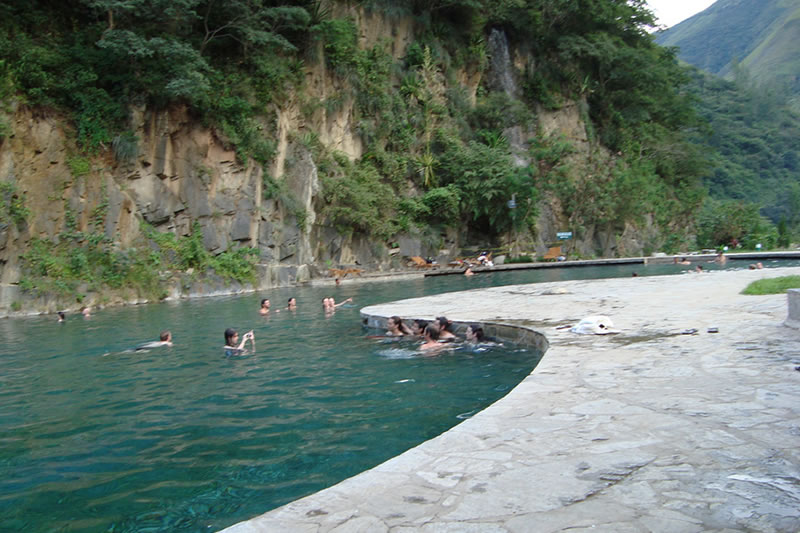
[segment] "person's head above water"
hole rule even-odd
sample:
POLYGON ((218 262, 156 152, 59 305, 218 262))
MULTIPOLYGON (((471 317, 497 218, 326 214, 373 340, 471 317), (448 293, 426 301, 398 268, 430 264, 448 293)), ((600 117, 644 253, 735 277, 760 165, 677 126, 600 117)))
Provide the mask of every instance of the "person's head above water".
POLYGON ((227 328, 224 333, 225 339, 225 344, 228 346, 234 346, 238 337, 238 333, 235 329, 231 328, 227 328))
POLYGON ((413 321, 412 326, 412 334, 421 336, 424 335, 425 327, 429 324, 427 320, 418 319, 413 321))
POLYGON ((296 302, 296 298, 294 297, 290 297, 287 302, 287 308, 291 309, 296 308, 297 303, 296 302))
POLYGON ((167 330, 161 332, 160 337, 160 341, 165 342, 170 342, 172 339, 171 332, 167 330))
POLYGON ((429 323, 424 330, 425 337, 433 341, 439 340, 440 332, 439 327, 434 323, 429 323))
POLYGON ((263 308, 267 308, 267 310, 270 306, 270 300, 267 298, 265 298, 261 300, 261 307, 263 308))
POLYGON ((485 336, 482 327, 476 324, 473 324, 467 327, 466 334, 466 339, 469 341, 476 341, 478 342, 483 341, 485 336))
POLYGON ((435 322, 439 324, 438 325, 441 331, 442 330, 449 331, 449 329, 452 323, 445 317, 444 316, 440 316, 435 319, 435 322))

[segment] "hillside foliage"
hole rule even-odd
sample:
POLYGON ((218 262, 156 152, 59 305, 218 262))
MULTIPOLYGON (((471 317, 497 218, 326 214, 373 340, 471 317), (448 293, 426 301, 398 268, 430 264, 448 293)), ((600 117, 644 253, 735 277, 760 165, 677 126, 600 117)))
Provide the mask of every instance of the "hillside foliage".
POLYGON ((496 238, 510 231, 535 231, 536 205, 544 193, 560 197, 576 231, 599 224, 613 232, 649 218, 660 228, 663 239, 689 233, 687 222, 703 201, 698 179, 705 169, 704 156, 687 141, 700 125, 685 87, 690 78, 671 50, 657 46, 646 30, 654 22, 644 0, 585 0, 566 2, 547 0, 369 0, 356 3, 368 11, 415 20, 415 39, 402 60, 395 61, 382 42, 362 49, 353 18, 334 16, 330 3, 311 0, 79 0, 59 3, 9 0, 0 4, 0 87, 32 107, 65 109, 73 119, 77 144, 87 153, 113 149, 119 159, 135 152, 136 139, 129 122, 132 105, 160 109, 180 103, 234 145, 240 158, 267 164, 274 155, 275 140, 265 123, 286 95, 303 91, 305 65, 320 61, 352 91, 306 107, 336 109, 349 96, 356 101, 356 128, 366 147, 365 157, 354 163, 320 145, 310 131, 306 140, 323 177, 322 213, 343 232, 360 232, 388 241, 399 232, 428 227, 453 227, 496 238), (556 109, 569 101, 580 101, 592 140, 613 155, 595 155, 587 164, 591 174, 582 177, 559 140, 537 135, 536 109, 556 109), (500 31, 532 58, 527 67, 514 73, 520 89, 515 95, 483 83, 474 106, 455 80, 458 69, 488 74, 493 59, 486 39, 492 30, 500 31), (529 135, 529 153, 514 154, 506 132, 515 127, 529 135), (511 198, 517 198, 520 209, 505 208, 511 198), (518 157, 532 162, 521 166, 518 157))

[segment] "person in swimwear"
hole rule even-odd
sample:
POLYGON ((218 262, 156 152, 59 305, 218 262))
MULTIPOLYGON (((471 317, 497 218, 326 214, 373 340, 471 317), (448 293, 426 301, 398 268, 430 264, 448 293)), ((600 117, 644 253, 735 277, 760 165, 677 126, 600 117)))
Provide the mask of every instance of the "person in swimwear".
POLYGON ((287 305, 287 310, 294 311, 297 309, 297 305, 296 298, 291 296, 288 300, 287 305))
POLYGON ((485 336, 484 332, 482 328, 476 324, 474 324, 467 327, 466 334, 466 340, 471 343, 478 343, 483 342, 485 336))
POLYGON ((412 335, 422 337, 424 336, 424 331, 427 325, 428 325, 428 321, 420 319, 412 321, 411 331, 412 335))
POLYGON ((259 312, 261 315, 265 315, 269 314, 270 310, 270 300, 266 298, 261 300, 261 308, 260 306, 259 312))
POLYGON ((239 356, 255 352, 254 334, 252 330, 244 334, 244 335, 240 343, 239 340, 239 334, 234 328, 227 328, 224 333, 225 339, 224 353, 226 357, 239 356), (249 339, 251 346, 249 350, 245 348, 245 345, 249 339))
POLYGON ((455 339, 457 336, 450 331, 449 330, 452 324, 446 317, 442 316, 436 318, 434 322, 439 328, 439 339, 442 341, 449 341, 455 339))
POLYGON ((435 323, 430 323, 425 327, 424 334, 425 342, 419 346, 419 350, 431 352, 442 349, 445 346, 439 342, 439 329, 435 323))
POLYGON ((412 333, 408 326, 403 323, 402 319, 398 316, 393 316, 388 319, 387 323, 388 329, 386 333, 387 336, 401 336, 412 335, 412 333))
POLYGON ((136 347, 135 351, 149 350, 150 349, 165 346, 169 347, 173 346, 171 331, 166 330, 160 333, 160 341, 154 341, 141 344, 136 347))

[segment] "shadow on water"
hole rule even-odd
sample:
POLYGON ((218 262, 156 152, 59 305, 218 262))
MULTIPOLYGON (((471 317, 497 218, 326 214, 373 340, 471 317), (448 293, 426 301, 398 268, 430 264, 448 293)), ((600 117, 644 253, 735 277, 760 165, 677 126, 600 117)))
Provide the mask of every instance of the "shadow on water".
POLYGON ((532 371, 541 354, 512 346, 485 351, 459 347, 435 357, 420 357, 413 343, 369 338, 360 325, 359 308, 405 298, 493 286, 574 279, 679 273, 673 265, 622 265, 616 266, 518 271, 324 288, 277 289, 257 294, 98 310, 89 320, 72 315, 61 325, 51 316, 0 321, 4 342, 0 360, 0 531, 215 531, 333 484, 377 464, 439 434, 502 397, 532 371), (258 352, 249 358, 222 358, 223 330, 228 327, 255 331, 258 352), (176 346, 143 352, 129 351, 140 342, 156 339, 162 329, 171 329, 176 346), (332 295, 340 301, 352 296, 354 302, 327 316, 322 312, 321 298, 332 295), (266 318, 257 313, 261 297, 270 297, 274 311, 266 318), (280 310, 290 296, 298 297, 298 311, 280 310))

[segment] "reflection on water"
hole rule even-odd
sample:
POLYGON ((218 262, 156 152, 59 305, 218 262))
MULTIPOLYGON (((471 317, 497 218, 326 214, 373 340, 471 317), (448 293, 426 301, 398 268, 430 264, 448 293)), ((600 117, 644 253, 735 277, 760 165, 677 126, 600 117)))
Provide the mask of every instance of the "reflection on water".
POLYGON ((0 321, 4 342, 0 359, 0 531, 205 531, 219 529, 330 485, 374 465, 436 435, 502 397, 532 370, 538 355, 521 349, 456 349, 434 357, 418 357, 414 344, 369 338, 361 328, 358 311, 362 306, 453 290, 544 281, 674 273, 680 270, 675 265, 631 266, 534 270, 324 288, 279 289, 251 295, 98 310, 90 319, 70 315, 62 325, 52 316, 0 321), (225 327, 256 331, 257 355, 225 360, 222 353, 225 327), (162 329, 171 329, 176 346, 141 352, 129 351, 142 341, 155 340, 162 329), (260 298, 269 297, 275 310, 292 295, 298 298, 299 310, 258 315, 260 298), (352 296, 355 305, 325 316, 320 299, 330 294, 339 301, 352 296))

